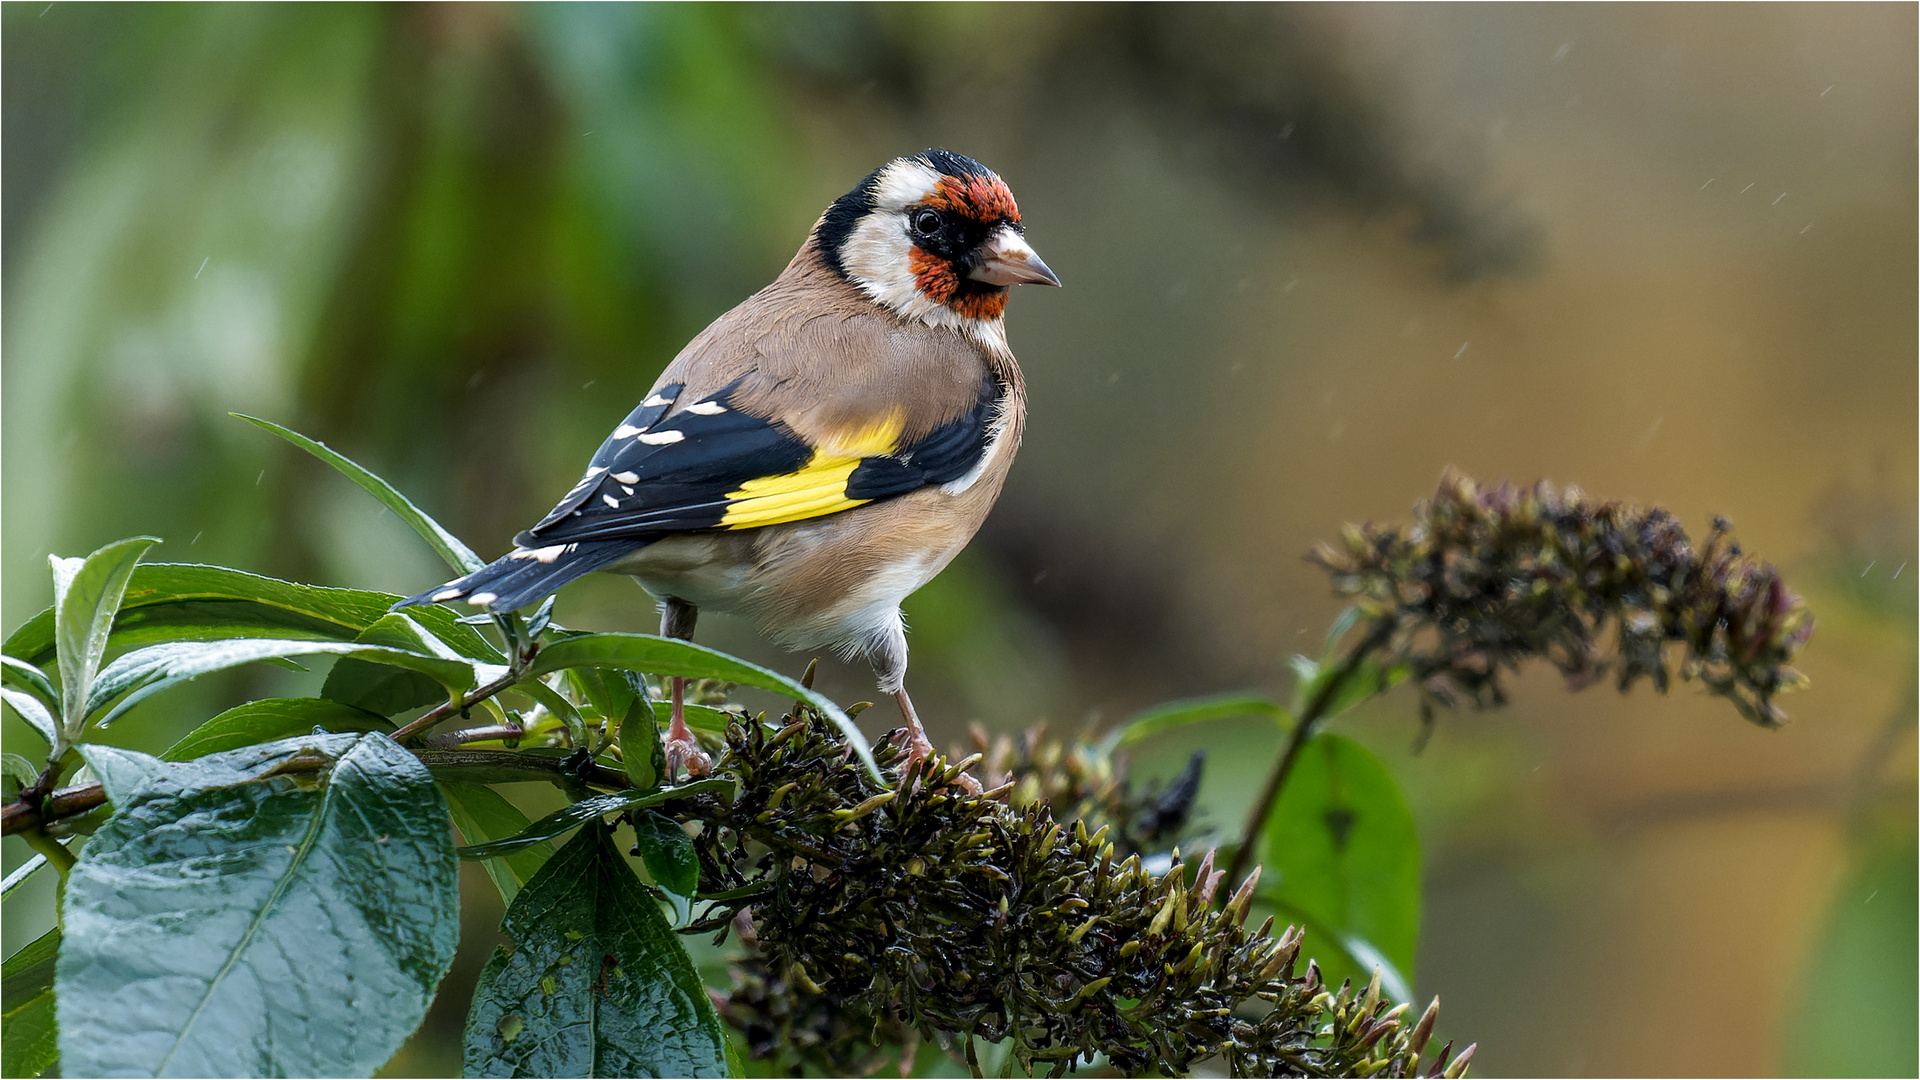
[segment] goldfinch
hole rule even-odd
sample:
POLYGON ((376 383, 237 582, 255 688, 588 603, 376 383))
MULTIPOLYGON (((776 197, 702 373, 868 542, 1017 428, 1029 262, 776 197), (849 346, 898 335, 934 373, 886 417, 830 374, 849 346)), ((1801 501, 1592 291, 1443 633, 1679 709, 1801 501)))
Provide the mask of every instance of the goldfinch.
MULTIPOLYGON (((793 650, 826 648, 871 662, 881 690, 894 696, 908 729, 914 761, 932 750, 904 685, 908 653, 900 603, 947 565, 979 529, 1000 492, 1024 430, 1023 377, 1007 344, 1002 317, 1012 285, 1060 283, 1028 243, 1014 197, 998 175, 966 156, 931 148, 883 165, 825 211, 787 267, 772 283, 714 321, 678 354, 642 401, 604 441, 581 479, 545 517, 515 538, 515 549, 482 569, 398 604, 460 602, 495 613, 521 609, 595 569, 630 575, 660 603, 662 635, 690 640, 699 609, 742 613, 776 643, 793 650)), ((710 769, 684 720, 684 680, 675 678, 667 746, 671 775, 710 769)))

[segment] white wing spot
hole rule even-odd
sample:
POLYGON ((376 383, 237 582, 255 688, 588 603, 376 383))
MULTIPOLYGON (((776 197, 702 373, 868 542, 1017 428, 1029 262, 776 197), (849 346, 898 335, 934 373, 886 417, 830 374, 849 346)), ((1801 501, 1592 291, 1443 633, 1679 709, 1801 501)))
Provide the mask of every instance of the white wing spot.
POLYGON ((626 495, 631 496, 635 494, 635 488, 627 485, 621 485, 623 491, 626 495))
POLYGON ((687 407, 686 412, 706 416, 713 416, 727 412, 727 408, 713 401, 705 401, 687 407))
POLYGON ((617 439, 625 439, 641 433, 644 429, 625 424, 622 424, 613 431, 613 437, 617 439))
POLYGON ((458 598, 461 594, 461 590, 456 589, 447 589, 437 593, 431 597, 432 602, 443 602, 447 600, 458 598))
POLYGON ((639 478, 636 473, 630 471, 613 474, 612 479, 622 484, 636 484, 639 478))
POLYGON ((485 607, 498 599, 497 594, 490 592, 480 592, 467 598, 467 603, 472 606, 485 607))
POLYGON ((639 435, 639 441, 651 445, 667 445, 677 443, 684 439, 684 433, 677 430, 666 430, 653 433, 639 435))
POLYGON ((610 495, 603 494, 602 499, 608 507, 617 509, 619 505, 619 501, 610 495))
POLYGON ((653 394, 642 403, 642 407, 652 408, 671 404, 674 399, 658 394, 653 394))
POLYGON ((551 564, 562 554, 569 550, 569 545, 553 545, 536 549, 530 552, 531 557, 543 564, 551 564))
POLYGON ((523 560, 532 559, 537 556, 532 549, 517 548, 509 553, 508 557, 517 560, 523 560))

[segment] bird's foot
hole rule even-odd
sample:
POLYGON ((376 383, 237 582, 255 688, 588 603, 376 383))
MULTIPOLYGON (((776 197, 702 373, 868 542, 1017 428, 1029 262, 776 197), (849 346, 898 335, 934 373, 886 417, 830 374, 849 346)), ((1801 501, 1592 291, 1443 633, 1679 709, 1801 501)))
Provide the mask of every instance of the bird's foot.
POLYGON ((684 731, 677 735, 670 732, 664 743, 667 778, 675 782, 680 778, 683 768, 690 779, 708 775, 712 770, 712 761, 709 755, 700 749, 691 731, 684 731))
MULTIPOLYGON (((901 776, 914 775, 914 785, 916 789, 923 784, 926 767, 922 764, 935 755, 934 747, 920 732, 907 731, 909 741, 907 757, 900 764, 901 776)), ((983 789, 979 781, 967 772, 956 773, 945 786, 950 786, 970 795, 979 795, 983 789)))
POLYGON ((683 768, 690 778, 705 776, 712 771, 712 759, 701 750, 685 720, 684 703, 686 678, 677 676, 672 679, 670 724, 664 746, 667 779, 671 782, 678 782, 683 768))

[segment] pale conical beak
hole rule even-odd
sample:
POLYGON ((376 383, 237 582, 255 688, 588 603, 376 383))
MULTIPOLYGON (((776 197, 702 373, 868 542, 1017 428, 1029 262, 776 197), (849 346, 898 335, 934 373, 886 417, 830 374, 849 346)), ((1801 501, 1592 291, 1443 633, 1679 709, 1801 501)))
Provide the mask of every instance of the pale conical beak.
POLYGON ((968 275, 971 279, 999 286, 1007 286, 1026 283, 1059 286, 1060 281, 1021 236, 1010 227, 1004 227, 995 231, 982 248, 980 262, 968 275))

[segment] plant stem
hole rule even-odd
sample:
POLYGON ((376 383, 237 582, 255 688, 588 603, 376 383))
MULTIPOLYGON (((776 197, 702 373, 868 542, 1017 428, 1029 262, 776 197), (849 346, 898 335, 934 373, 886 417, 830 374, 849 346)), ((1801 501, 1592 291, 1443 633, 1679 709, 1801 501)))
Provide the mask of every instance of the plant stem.
POLYGON ((450 749, 467 743, 497 740, 517 740, 525 737, 527 732, 521 725, 511 723, 462 729, 426 738, 421 743, 422 748, 433 750, 450 749))
POLYGON ((1259 794, 1251 805, 1233 862, 1224 880, 1230 884, 1241 881, 1250 870, 1261 831, 1289 776, 1301 751, 1346 684, 1356 673, 1367 656, 1385 644, 1392 632, 1393 622, 1381 618, 1341 661, 1336 669, 1322 681, 1315 693, 1304 705, 1259 794))
MULTIPOLYGON (((577 785, 582 781, 593 787, 620 790, 630 785, 625 774, 592 762, 574 769, 561 758, 499 750, 450 750, 422 749, 413 753, 437 778, 479 783, 523 782, 547 780, 577 785)), ((107 802, 103 787, 96 783, 61 789, 48 794, 38 808, 19 800, 0 807, 0 835, 22 835, 29 839, 43 824, 91 811, 107 802)), ((322 771, 332 764, 329 758, 316 754, 293 757, 282 762, 267 775, 281 775, 322 771)), ((36 850, 58 864, 58 857, 36 846, 36 850)), ((69 863, 73 858, 61 848, 69 863)))
POLYGON ((522 676, 511 669, 507 674, 469 693, 456 702, 451 701, 426 713, 395 731, 391 737, 397 742, 404 744, 411 738, 454 713, 464 713, 474 705, 486 700, 515 684, 522 676))
POLYGON ((65 846, 36 826, 19 833, 33 850, 45 857, 48 863, 54 867, 64 881, 76 860, 75 856, 65 846))

